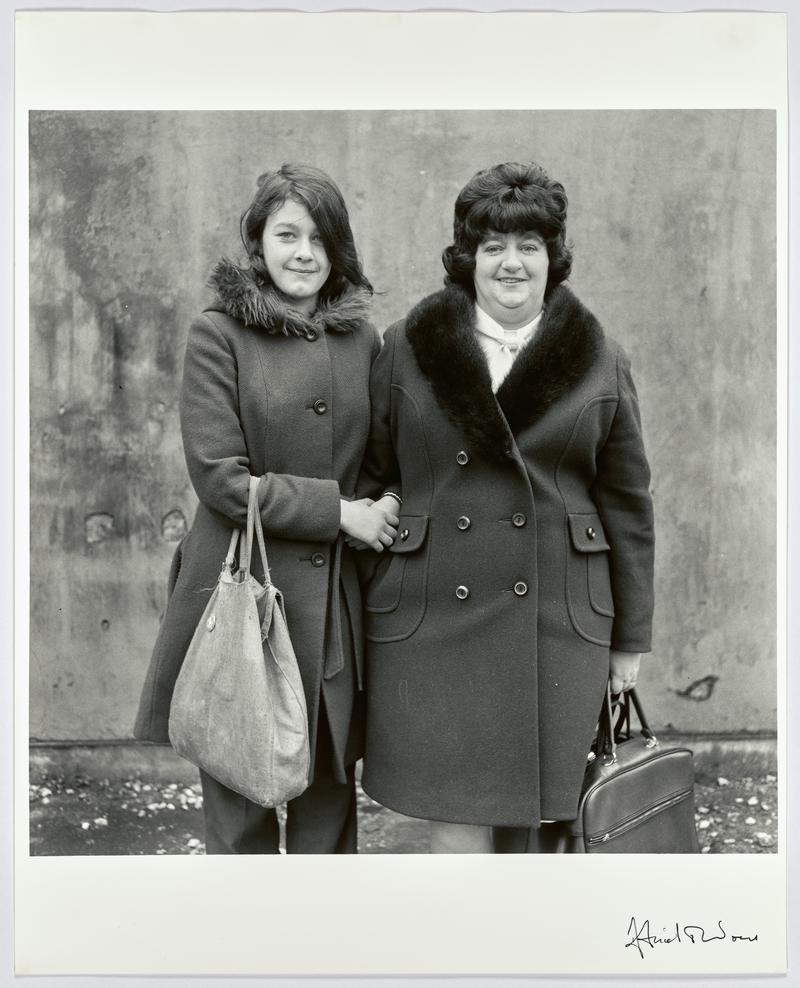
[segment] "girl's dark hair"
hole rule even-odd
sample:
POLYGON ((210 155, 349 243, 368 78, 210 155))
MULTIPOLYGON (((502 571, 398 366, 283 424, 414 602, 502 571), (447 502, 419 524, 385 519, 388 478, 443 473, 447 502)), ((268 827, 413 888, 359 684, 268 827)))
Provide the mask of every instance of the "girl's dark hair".
POLYGON ((573 254, 566 242, 566 220, 568 200, 562 185, 550 179, 544 170, 535 163, 523 164, 507 162, 477 172, 460 192, 455 202, 453 243, 444 250, 442 259, 447 273, 445 284, 460 286, 474 298, 475 254, 479 244, 490 231, 501 233, 519 233, 534 232, 541 236, 547 246, 549 265, 545 299, 555 287, 570 275, 573 254))
POLYGON ((284 164, 276 171, 259 176, 257 192, 240 219, 241 238, 253 271, 262 284, 272 284, 263 256, 262 239, 266 219, 288 200, 293 200, 305 206, 317 226, 331 264, 331 271, 320 292, 322 300, 331 300, 340 296, 350 284, 373 292, 372 286, 365 276, 358 258, 345 202, 337 185, 322 170, 306 165, 284 164))

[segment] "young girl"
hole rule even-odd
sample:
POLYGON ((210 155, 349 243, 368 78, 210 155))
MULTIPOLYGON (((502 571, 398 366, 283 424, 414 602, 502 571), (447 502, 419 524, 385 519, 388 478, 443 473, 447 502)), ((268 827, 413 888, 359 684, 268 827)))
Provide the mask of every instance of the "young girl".
MULTIPOLYGON (((139 738, 166 743, 172 692, 183 658, 219 573, 233 527, 245 525, 250 475, 260 477, 259 502, 272 579, 283 593, 287 619, 306 694, 312 755, 312 781, 307 791, 287 805, 287 852, 356 852, 354 765, 362 750, 362 618, 360 594, 352 553, 342 534, 380 551, 394 540, 393 513, 353 499, 369 428, 368 374, 380 342, 367 317, 372 290, 359 265, 344 199, 331 179, 316 168, 288 165, 261 177, 255 197, 241 219, 241 232, 249 264, 242 268, 222 259, 211 277, 216 299, 192 325, 187 345, 181 401, 182 434, 189 475, 201 504, 172 571, 177 575, 149 669, 134 734, 139 738)), ((279 834, 275 810, 261 808, 202 773, 207 853, 277 853, 279 834)))

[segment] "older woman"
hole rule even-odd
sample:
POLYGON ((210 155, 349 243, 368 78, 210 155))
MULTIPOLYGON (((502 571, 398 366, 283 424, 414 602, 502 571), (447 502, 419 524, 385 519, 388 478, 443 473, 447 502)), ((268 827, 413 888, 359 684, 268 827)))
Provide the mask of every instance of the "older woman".
POLYGON ((609 674, 615 691, 635 684, 641 653, 650 649, 654 527, 636 391, 626 355, 562 281, 571 273, 571 254, 565 242, 567 195, 539 166, 506 163, 476 173, 456 199, 453 244, 445 250, 446 288, 424 299, 387 332, 372 374, 373 425, 362 487, 381 506, 401 505, 398 539, 377 565, 367 593, 367 732, 363 787, 374 799, 400 812, 430 820, 432 851, 546 850, 552 822, 574 819, 587 756, 609 674))
MULTIPOLYGON (((188 472, 200 502, 194 522, 173 568, 174 586, 150 664, 135 731, 137 737, 166 743, 172 691, 188 646, 225 558, 231 529, 245 525, 250 475, 260 477, 259 504, 272 577, 283 593, 286 615, 306 694, 312 755, 312 781, 307 791, 288 804, 286 843, 288 852, 353 852, 356 848, 354 769, 363 741, 361 598, 353 558, 340 535, 356 538, 378 550, 393 541, 395 515, 352 499, 368 433, 369 411, 368 380, 379 339, 367 317, 371 288, 358 261, 345 203, 337 186, 324 172, 308 166, 286 165, 260 178, 256 194, 241 218, 241 234, 249 261, 243 267, 221 260, 213 274, 214 301, 192 324, 187 345, 181 399, 181 425, 188 472)), ((280 844, 275 810, 263 809, 202 772, 207 853, 277 853, 280 844)))

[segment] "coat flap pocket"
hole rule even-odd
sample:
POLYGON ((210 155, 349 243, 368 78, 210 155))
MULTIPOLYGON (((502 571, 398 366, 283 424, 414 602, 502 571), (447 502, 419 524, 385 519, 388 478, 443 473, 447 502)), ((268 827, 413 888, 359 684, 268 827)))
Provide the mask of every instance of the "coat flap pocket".
POLYGON ((427 533, 429 520, 428 516, 401 515, 399 517, 398 533, 394 543, 390 548, 391 553, 412 553, 419 549, 424 543, 427 533))
POLYGON ((574 548, 578 551, 587 553, 607 551, 611 548, 606 539, 602 523, 599 515, 595 513, 587 513, 585 514, 568 514, 568 520, 571 537, 574 548))

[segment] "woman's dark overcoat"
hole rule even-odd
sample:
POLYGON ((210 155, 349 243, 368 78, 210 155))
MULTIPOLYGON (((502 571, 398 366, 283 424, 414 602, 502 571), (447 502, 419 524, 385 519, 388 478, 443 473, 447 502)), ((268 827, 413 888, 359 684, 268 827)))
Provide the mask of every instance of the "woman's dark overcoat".
MULTIPOLYGON (((222 261, 212 279, 217 295, 215 303, 192 324, 187 345, 181 399, 181 427, 189 475, 200 502, 191 530, 182 545, 177 575, 150 664, 135 728, 136 737, 166 743, 172 691, 188 645, 219 575, 232 528, 245 526, 250 474, 261 477, 259 501, 272 579, 283 593, 288 625, 305 687, 313 753, 321 694, 331 727, 338 776, 344 782, 343 767, 359 757, 363 740, 363 704, 357 701, 363 664, 363 632, 361 598, 353 555, 340 538, 340 497, 353 497, 369 429, 369 371, 380 341, 366 318, 368 293, 353 289, 336 302, 322 303, 309 321, 282 306, 275 294, 262 292, 247 271, 222 261)), ((261 578, 260 562, 254 555, 253 573, 261 578)))
POLYGON ((360 493, 376 496, 388 488, 403 496, 399 534, 391 552, 379 560, 367 592, 367 732, 363 787, 377 801, 408 815, 461 823, 536 826, 540 820, 574 818, 584 769, 609 671, 609 646, 631 653, 650 650, 654 540, 649 480, 636 394, 625 354, 565 285, 554 289, 536 337, 521 351, 496 396, 474 328, 474 304, 460 289, 448 288, 427 298, 388 331, 372 373, 372 433, 360 493))

